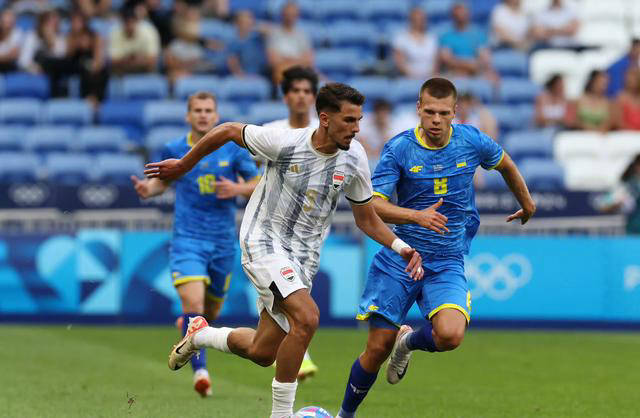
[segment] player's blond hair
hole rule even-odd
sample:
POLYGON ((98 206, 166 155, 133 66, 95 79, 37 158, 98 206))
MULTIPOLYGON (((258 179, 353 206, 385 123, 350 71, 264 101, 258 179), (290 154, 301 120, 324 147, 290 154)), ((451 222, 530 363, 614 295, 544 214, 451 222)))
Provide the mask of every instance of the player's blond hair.
POLYGON ((191 109, 191 105, 193 100, 204 100, 209 99, 213 100, 215 106, 217 109, 217 101, 216 97, 213 93, 205 91, 197 91, 189 96, 188 98, 187 105, 187 110, 190 111, 191 109))

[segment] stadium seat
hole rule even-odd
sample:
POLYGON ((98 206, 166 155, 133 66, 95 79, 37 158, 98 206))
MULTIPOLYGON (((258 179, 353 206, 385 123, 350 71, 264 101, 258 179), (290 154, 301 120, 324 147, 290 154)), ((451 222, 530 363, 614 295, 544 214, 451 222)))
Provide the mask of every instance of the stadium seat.
POLYGON ((131 145, 127 138, 125 130, 121 127, 117 126, 91 126, 82 128, 78 131, 77 140, 72 145, 73 150, 82 151, 88 153, 113 152, 122 152, 127 150, 131 145))
POLYGON ((470 4, 471 19, 475 23, 487 27, 489 26, 489 19, 492 11, 499 2, 500 4, 500 0, 484 0, 480 1, 475 1, 470 4))
POLYGON ((229 2, 230 11, 232 15, 240 11, 245 10, 249 10, 258 18, 262 18, 266 17, 267 12, 266 1, 246 0, 234 0, 229 2))
POLYGON ((566 77, 570 77, 578 72, 580 63, 578 53, 568 50, 539 50, 532 53, 530 59, 530 79, 539 85, 543 85, 553 74, 558 73, 566 77))
POLYGON ((48 99, 50 92, 49 79, 44 75, 39 75, 27 73, 10 73, 5 76, 5 97, 30 97, 42 99, 48 99))
POLYGON ((224 42, 228 42, 234 39, 235 34, 235 30, 233 26, 218 19, 203 19, 200 23, 200 37, 205 39, 212 40, 218 40, 224 42))
POLYGON ((506 76, 527 77, 528 73, 528 58, 526 54, 520 51, 506 49, 495 51, 492 54, 492 61, 494 69, 502 76, 506 76))
POLYGON ((563 165, 565 173, 565 182, 567 189, 578 191, 605 191, 609 190, 617 184, 619 173, 612 170, 608 167, 606 159, 597 156, 595 157, 579 157, 566 161, 563 165))
POLYGON ((144 142, 146 147, 152 154, 156 154, 166 143, 186 135, 189 130, 181 127, 158 127, 156 128, 152 128, 147 134, 144 142))
POLYGON ((427 17, 430 23, 438 23, 450 19, 451 15, 451 9, 454 3, 454 0, 427 0, 420 3, 422 7, 425 11, 427 13, 427 17))
POLYGON ((182 101, 156 101, 152 102, 147 102, 144 107, 143 119, 144 125, 148 128, 156 126, 169 125, 177 125, 186 124, 185 117, 187 110, 187 103, 182 101))
POLYGON ((71 99, 51 99, 43 105, 44 122, 55 125, 73 125, 78 126, 91 124, 93 119, 93 111, 90 105, 85 100, 71 99))
POLYGON ((0 125, 0 152, 5 152, 10 151, 17 152, 23 150, 24 136, 26 128, 20 125, 0 125))
POLYGON ((128 154, 103 154, 97 156, 96 163, 98 178, 101 182, 126 185, 130 183, 130 175, 139 175, 142 173, 144 164, 140 156, 128 154))
POLYGON ((98 112, 98 119, 101 124, 112 125, 117 125, 123 127, 127 132, 128 138, 138 142, 142 138, 141 131, 143 107, 143 103, 136 101, 130 101, 108 100, 103 102, 98 112))
POLYGON ((298 28, 304 32, 309 38, 314 48, 319 48, 326 47, 328 42, 329 32, 325 30, 326 27, 327 26, 317 21, 311 20, 302 20, 298 22, 298 28))
POLYGON ((219 123, 231 121, 242 121, 246 118, 244 114, 240 110, 239 106, 234 103, 230 102, 223 102, 221 101, 217 103, 217 109, 220 120, 219 123))
POLYGON ((250 122, 257 125, 261 125, 265 123, 280 119, 288 118, 289 111, 287 106, 281 102, 259 102, 250 106, 249 111, 249 115, 248 117, 250 122))
POLYGON ((41 162, 37 154, 17 152, 0 152, 0 160, 3 164, 0 164, 0 182, 8 184, 34 182, 39 179, 39 172, 41 169, 41 162))
POLYGON ((5 93, 5 81, 4 76, 0 74, 0 97, 4 97, 5 93))
POLYGON ((373 24, 350 21, 339 21, 331 24, 331 30, 327 32, 327 39, 332 48, 355 48, 364 54, 373 54, 378 43, 379 37, 379 32, 373 24))
POLYGON ((390 82, 391 84, 388 94, 389 99, 396 103, 414 103, 414 106, 419 97, 420 88, 423 81, 418 79, 404 78, 399 78, 390 82))
POLYGON ((511 131, 528 129, 533 125, 534 109, 530 104, 526 104, 517 106, 502 104, 500 105, 488 105, 487 107, 496 119, 502 134, 506 134, 511 131))
POLYGON ((481 78, 457 78, 452 81, 460 94, 468 92, 472 94, 483 102, 487 103, 492 101, 494 97, 494 90, 492 84, 488 80, 481 78))
POLYGON ((348 84, 356 88, 366 97, 365 106, 366 109, 370 109, 375 101, 379 99, 384 99, 390 102, 390 92, 392 92, 392 84, 387 77, 382 77, 372 76, 366 77, 363 76, 359 77, 355 77, 349 80, 348 84))
POLYGON ((606 136, 608 137, 606 154, 613 159, 626 158, 633 158, 635 155, 640 154, 640 134, 636 131, 613 131, 606 136))
POLYGON ((363 59, 360 53, 357 49, 348 49, 325 49, 317 50, 315 56, 316 66, 318 70, 334 81, 343 81, 357 74, 363 66, 363 59))
POLYGON ((0 101, 0 122, 6 124, 36 125, 39 121, 41 116, 41 103, 39 100, 31 98, 15 98, 13 99, 4 99, 0 101))
POLYGON ((154 74, 147 74, 143 75, 128 75, 123 77, 122 82, 122 89, 123 97, 127 100, 152 100, 165 99, 168 95, 169 87, 167 79, 163 76, 154 74))
POLYGON ((40 153, 61 152, 65 152, 72 148, 72 144, 76 137, 75 135, 76 131, 74 127, 61 125, 42 125, 26 130, 25 137, 24 149, 28 151, 40 153))
POLYGON ((608 147, 608 138, 604 135, 598 132, 578 131, 565 131, 557 134, 553 143, 555 160, 563 164, 570 160, 578 158, 599 158, 608 147))
POLYGON ((524 103, 533 103, 540 90, 538 86, 527 78, 505 78, 500 81, 499 94, 500 100, 505 103, 515 104, 524 103))
POLYGON ((509 154, 516 162, 526 158, 536 158, 553 159, 553 138, 554 132, 551 130, 526 130, 524 131, 514 131, 507 135, 504 141, 504 147, 509 154))
POLYGON ((520 170, 530 189, 537 191, 555 191, 564 189, 564 173, 562 167, 550 159, 538 159, 530 158, 521 162, 519 166, 520 170))
POLYGON ((582 0, 580 3, 580 7, 576 8, 578 12, 581 22, 588 24, 595 22, 607 22, 623 26, 626 22, 627 1, 623 0, 608 0, 605 2, 598 0, 582 0))
POLYGON ((483 185, 482 190, 503 191, 509 189, 505 182, 501 174, 496 170, 482 170, 477 173, 480 177, 480 183, 483 185))
POLYGON ((219 96, 222 89, 222 81, 220 78, 213 76, 188 76, 177 80, 174 87, 176 99, 181 100, 186 100, 192 94, 199 91, 206 91, 219 96))
POLYGON ((220 93, 220 99, 246 104, 250 102, 261 101, 267 100, 269 98, 271 91, 271 85, 266 79, 259 77, 239 78, 241 77, 226 77, 222 84, 222 90, 220 93))
POLYGON ((380 29, 390 22, 406 23, 408 17, 410 6, 409 1, 405 0, 397 0, 393 1, 381 0, 368 0, 360 3, 356 10, 359 12, 360 19, 367 22, 371 22, 377 25, 380 29))
POLYGON ((630 34, 625 25, 613 22, 594 22, 590 23, 582 23, 579 28, 576 38, 579 44, 586 46, 607 48, 626 49, 630 44, 630 34))
POLYGON ((359 10, 362 6, 362 2, 357 0, 324 0, 320 2, 316 2, 316 6, 313 10, 313 18, 317 21, 324 21, 324 23, 333 25, 336 20, 347 19, 355 20, 359 18, 358 8, 359 10))
POLYGON ((45 166, 47 173, 47 177, 50 182, 65 185, 72 185, 77 186, 92 180, 96 179, 96 167, 94 159, 90 156, 85 154, 57 153, 52 153, 45 158, 45 166))

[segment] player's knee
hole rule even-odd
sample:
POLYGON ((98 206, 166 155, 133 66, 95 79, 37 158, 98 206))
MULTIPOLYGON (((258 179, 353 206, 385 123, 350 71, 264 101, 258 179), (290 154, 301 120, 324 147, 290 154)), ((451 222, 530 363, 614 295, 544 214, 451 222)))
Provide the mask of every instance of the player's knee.
POLYGON ((258 347, 253 346, 248 349, 248 357, 255 363, 263 367, 269 367, 275 362, 276 358, 276 353, 274 352, 265 350, 258 347))
POLYGON ((438 348, 443 351, 450 351, 456 349, 462 343, 464 336, 464 328, 446 327, 437 333, 438 339, 438 348))
POLYGON ((204 314, 204 301, 190 298, 183 298, 182 302, 183 312, 193 313, 204 314))
POLYGON ((300 312, 296 315, 294 319, 294 323, 292 327, 292 332, 301 336, 305 338, 310 338, 315 332, 318 327, 319 321, 319 313, 317 309, 307 309, 306 311, 300 312))

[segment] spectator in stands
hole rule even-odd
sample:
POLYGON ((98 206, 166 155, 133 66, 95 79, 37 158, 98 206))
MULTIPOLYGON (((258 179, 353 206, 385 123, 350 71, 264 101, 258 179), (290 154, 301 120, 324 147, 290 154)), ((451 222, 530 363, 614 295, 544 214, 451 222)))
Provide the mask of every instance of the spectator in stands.
POLYGON ((173 83, 176 79, 196 73, 202 73, 211 72, 214 68, 213 63, 207 60, 205 47, 201 43, 199 37, 200 29, 200 12, 198 8, 194 6, 188 6, 184 13, 175 19, 173 28, 176 38, 172 40, 167 49, 165 55, 165 63, 169 80, 173 83))
POLYGON ((373 103, 373 113, 365 115, 360 126, 360 131, 358 135, 358 139, 363 146, 367 154, 370 165, 374 168, 378 161, 384 144, 396 134, 399 133, 392 130, 391 119, 392 106, 387 100, 379 99, 373 103))
POLYGON ((273 82, 276 86, 279 85, 283 71, 291 66, 298 65, 306 67, 313 67, 314 57, 311 42, 307 35, 302 31, 296 28, 299 12, 299 7, 294 3, 290 2, 285 4, 282 10, 282 21, 280 25, 271 29, 267 39, 267 57, 271 69, 273 82))
POLYGON ((92 17, 97 16, 106 17, 111 10, 112 2, 111 0, 73 0, 74 9, 78 10, 81 14, 87 17, 92 17))
POLYGON ((0 72, 6 72, 15 71, 17 67, 18 58, 23 37, 22 32, 15 26, 16 20, 15 15, 11 9, 5 9, 0 12, 0 72))
POLYGON ((564 80, 560 74, 553 74, 545 84, 544 89, 536 98, 535 105, 535 121, 537 126, 542 127, 563 127, 566 123, 568 102, 565 93, 564 80))
POLYGON ((607 72, 610 78, 607 93, 608 97, 615 97, 624 85, 624 78, 628 69, 640 67, 640 38, 634 38, 632 41, 629 53, 618 60, 607 69, 607 72))
POLYGON ((476 127, 491 137, 497 140, 498 136, 498 127, 496 119, 487 107, 482 104, 474 95, 468 92, 466 92, 458 98, 457 109, 454 123, 470 124, 476 127))
POLYGON ((577 12, 570 4, 562 0, 553 0, 548 8, 537 13, 534 18, 533 35, 535 40, 539 43, 541 47, 554 47, 558 48, 565 47, 569 47, 577 45, 575 37, 579 28, 579 22, 577 12))
POLYGON ((156 29, 160 37, 161 46, 164 48, 170 43, 173 38, 172 19, 172 15, 171 10, 166 9, 163 7, 162 0, 145 0, 144 4, 146 12, 146 16, 156 29))
POLYGON ((48 67, 52 65, 55 60, 64 58, 66 53, 66 40, 59 30, 59 25, 60 21, 58 13, 54 11, 46 11, 38 16, 35 30, 28 33, 24 40, 18 61, 18 65, 22 70, 37 73, 42 73, 46 71, 44 67, 48 67))
POLYGON ((137 73, 152 72, 156 70, 158 57, 160 50, 160 44, 158 32, 150 23, 141 20, 136 14, 134 8, 126 7, 121 11, 121 25, 111 32, 110 39, 109 55, 111 62, 111 67, 113 72, 119 75, 131 73, 137 73))
POLYGON ((572 128, 587 130, 591 130, 605 132, 611 129, 613 120, 612 115, 612 111, 610 102, 606 95, 608 80, 608 76, 606 72, 599 70, 593 70, 590 75, 586 84, 583 95, 574 103, 569 106, 569 115, 568 120, 572 128))
POLYGON ((621 176, 620 184, 612 191, 600 197, 596 201, 596 205, 602 212, 609 213, 615 213, 620 212, 626 214, 626 233, 640 236, 640 154, 637 154, 621 176))
POLYGON ((445 70, 455 75, 462 76, 470 76, 483 75, 493 81, 497 81, 497 76, 491 67, 491 58, 487 45, 486 38, 482 31, 470 25, 470 20, 469 11, 465 4, 459 3, 453 6, 452 11, 452 15, 454 26, 452 30, 444 33, 440 39, 440 57, 445 70))
POLYGON ((104 97, 104 93, 108 79, 108 74, 105 61, 105 48, 103 39, 90 28, 88 19, 81 12, 76 12, 71 15, 70 22, 70 30, 67 36, 67 56, 68 60, 67 69, 68 74, 79 74, 81 82, 80 86, 82 97, 87 98, 95 107, 104 97))
POLYGON ((215 18, 223 20, 228 20, 230 16, 230 0, 202 0, 201 5, 203 15, 211 18, 215 18))
POLYGON ((616 121, 616 125, 618 129, 629 130, 640 130, 640 69, 636 68, 630 68, 625 75, 625 81, 624 88, 617 97, 614 106, 616 121))
POLYGON ((267 74, 267 62, 264 50, 264 41, 262 35, 263 30, 255 25, 255 20, 251 11, 247 10, 241 10, 236 15, 234 20, 236 33, 232 41, 228 47, 229 53, 227 64, 230 71, 234 76, 240 77, 253 74, 267 74))
POLYGON ((500 4, 496 5, 491 14, 490 22, 491 30, 492 43, 494 47, 498 47, 511 48, 525 51, 529 49, 531 45, 531 40, 530 36, 531 28, 531 23, 529 18, 524 12, 521 7, 520 0, 505 0, 500 4))
POLYGON ((427 32, 427 18, 424 10, 420 7, 414 7, 409 14, 409 26, 408 30, 398 33, 393 42, 393 58, 397 69, 403 76, 420 79, 428 79, 438 72, 438 42, 436 36, 427 32))

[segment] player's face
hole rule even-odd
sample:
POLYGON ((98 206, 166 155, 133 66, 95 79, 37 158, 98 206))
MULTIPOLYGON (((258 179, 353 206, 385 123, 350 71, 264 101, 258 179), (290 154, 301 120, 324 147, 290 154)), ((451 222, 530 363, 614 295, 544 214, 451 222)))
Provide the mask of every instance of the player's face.
POLYGON ((186 120, 190 124, 192 129, 200 134, 204 134, 214 127, 218 123, 219 118, 214 100, 210 99, 199 99, 192 99, 190 109, 187 114, 186 120))
POLYGON ((288 107, 290 112, 294 114, 308 114, 312 105, 315 103, 315 97, 312 90, 311 81, 304 79, 293 81, 290 89, 284 97, 284 100, 288 107))
POLYGON ((455 100, 453 95, 443 98, 436 98, 428 94, 425 90, 417 104, 418 115, 421 121, 421 125, 429 139, 435 142, 441 142, 448 134, 452 121, 455 116, 455 100))
MULTIPOLYGON (((362 107, 348 102, 342 102, 341 108, 340 112, 326 112, 327 117, 326 121, 327 125, 329 139, 334 142, 339 149, 344 150, 348 150, 353 139, 359 131, 359 123, 362 118, 362 107)), ((321 119, 324 119, 325 112, 321 112, 321 119)))

